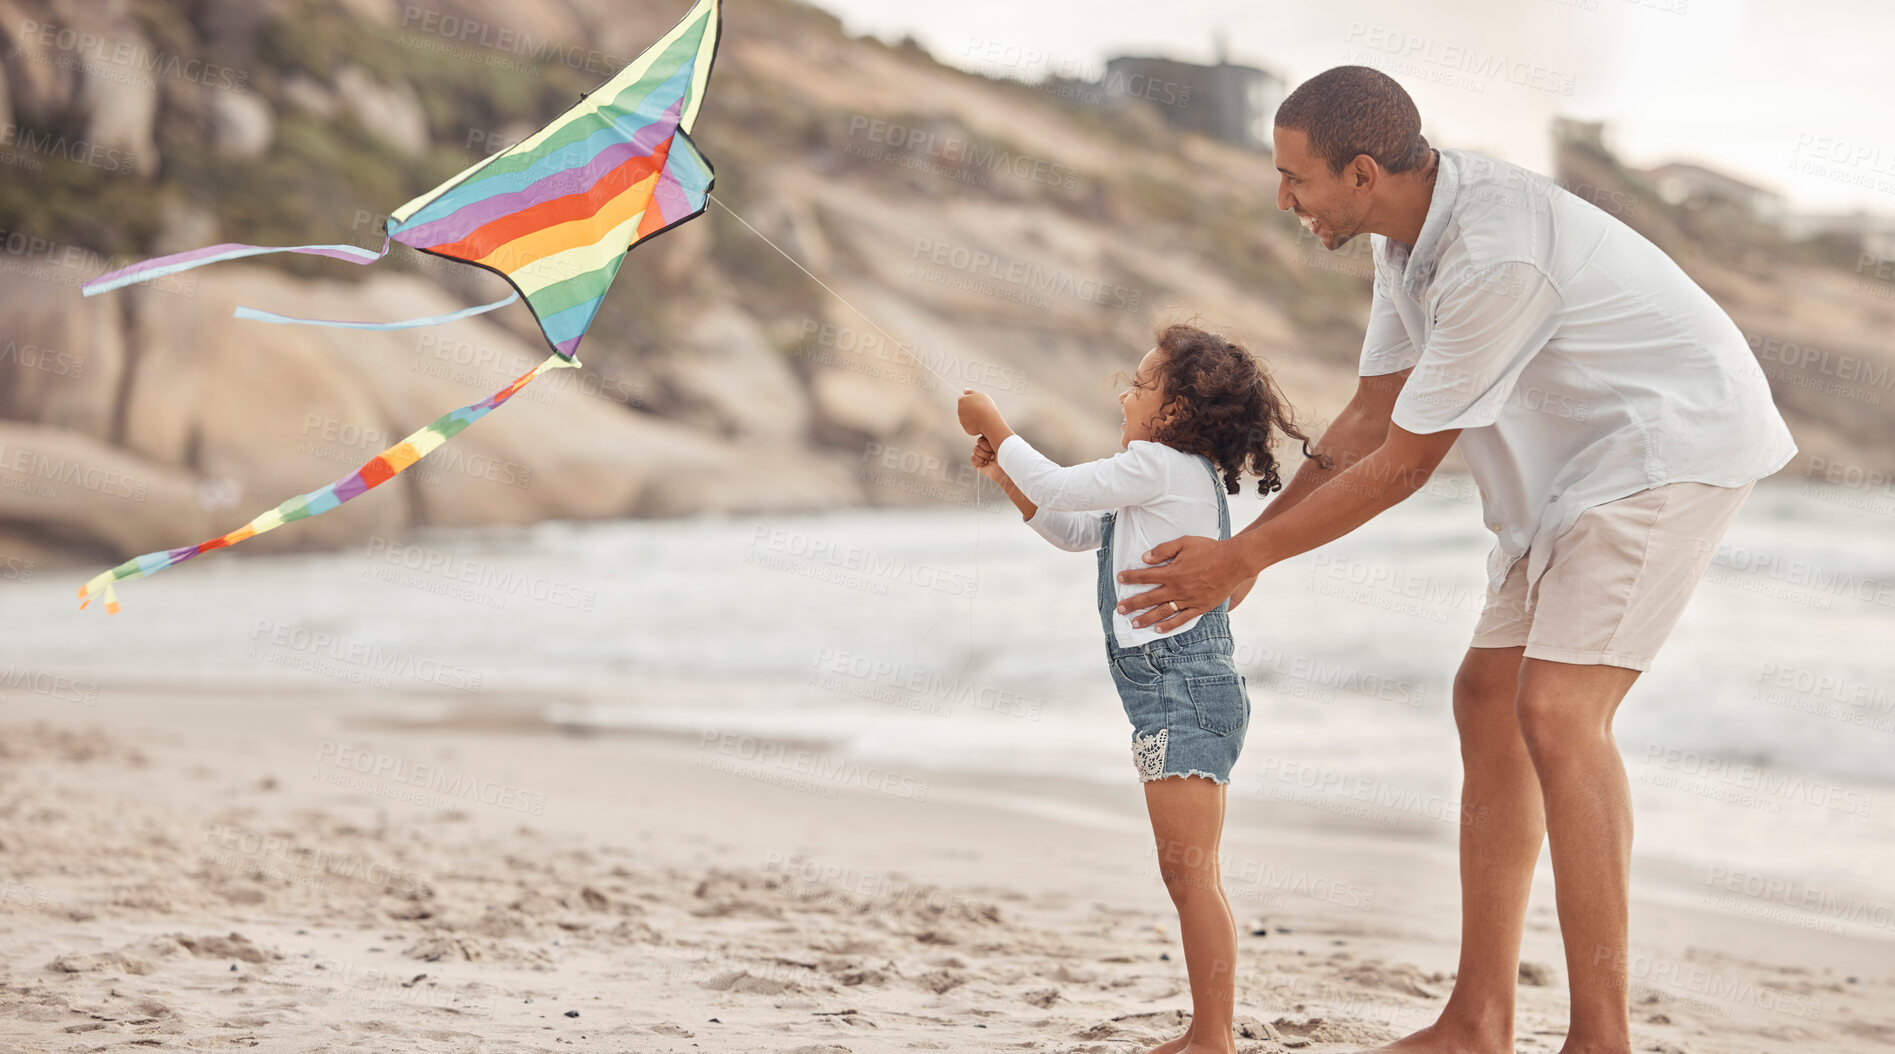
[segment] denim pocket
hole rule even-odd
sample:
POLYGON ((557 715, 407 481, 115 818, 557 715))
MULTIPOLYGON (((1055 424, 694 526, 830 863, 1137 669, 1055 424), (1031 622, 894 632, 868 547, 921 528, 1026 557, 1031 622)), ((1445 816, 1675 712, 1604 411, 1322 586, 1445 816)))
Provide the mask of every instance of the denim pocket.
POLYGON ((1155 687, 1162 681, 1162 673, 1140 652, 1115 656, 1111 660, 1112 666, 1117 675, 1131 685, 1147 688, 1155 687))
POLYGON ((1234 672, 1185 678, 1186 688, 1202 728, 1218 735, 1228 735, 1244 727, 1246 720, 1246 697, 1239 675, 1234 672))

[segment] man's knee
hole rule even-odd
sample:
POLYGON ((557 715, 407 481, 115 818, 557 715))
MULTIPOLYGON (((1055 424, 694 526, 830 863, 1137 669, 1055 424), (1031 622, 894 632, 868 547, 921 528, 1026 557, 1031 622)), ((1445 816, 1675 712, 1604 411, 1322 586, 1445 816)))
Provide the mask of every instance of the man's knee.
POLYGON ((1521 649, 1470 649, 1456 673, 1453 684, 1452 707, 1457 726, 1464 737, 1491 727, 1496 718, 1509 716, 1518 694, 1518 679, 1521 649))
POLYGON ((1548 662, 1529 665, 1522 674, 1514 712, 1526 746, 1538 765, 1545 759, 1594 746, 1611 749, 1611 724, 1619 704, 1638 675, 1637 671, 1602 665, 1575 665, 1548 662))
POLYGON ((1556 750, 1560 737, 1569 731, 1570 715, 1562 712, 1558 700, 1542 693, 1523 691, 1515 699, 1515 716, 1529 753, 1537 760, 1556 750))
POLYGON ((1529 685, 1516 699, 1515 712, 1521 736, 1536 766, 1543 769, 1549 760, 1581 750, 1592 744, 1610 745, 1609 724, 1588 708, 1558 694, 1535 691, 1529 685))

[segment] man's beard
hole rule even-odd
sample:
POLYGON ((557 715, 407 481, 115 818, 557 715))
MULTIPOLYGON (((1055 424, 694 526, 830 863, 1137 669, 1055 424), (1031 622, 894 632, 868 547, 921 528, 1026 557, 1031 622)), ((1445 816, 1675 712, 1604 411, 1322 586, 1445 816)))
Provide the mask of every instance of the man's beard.
POLYGON ((1307 218, 1299 217, 1305 227, 1327 250, 1332 252, 1339 249, 1361 233, 1365 221, 1360 217, 1353 218, 1345 233, 1343 229, 1318 219, 1312 215, 1307 218), (1320 224, 1322 230, 1320 234, 1311 226, 1312 223, 1320 224), (1333 244, 1325 238, 1335 238, 1333 244))

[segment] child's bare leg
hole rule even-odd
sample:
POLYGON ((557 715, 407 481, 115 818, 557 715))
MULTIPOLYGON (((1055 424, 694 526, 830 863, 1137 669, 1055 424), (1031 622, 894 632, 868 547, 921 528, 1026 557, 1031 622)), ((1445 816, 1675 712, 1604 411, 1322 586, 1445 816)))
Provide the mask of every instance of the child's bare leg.
POLYGON ((1193 1002, 1193 1020, 1185 1035, 1156 1047, 1147 1054, 1232 1054, 1235 1049, 1232 1028, 1237 941, 1234 919, 1222 890, 1218 854, 1225 809, 1225 786, 1201 776, 1152 780, 1144 784, 1163 879, 1179 914, 1181 936, 1193 1002))

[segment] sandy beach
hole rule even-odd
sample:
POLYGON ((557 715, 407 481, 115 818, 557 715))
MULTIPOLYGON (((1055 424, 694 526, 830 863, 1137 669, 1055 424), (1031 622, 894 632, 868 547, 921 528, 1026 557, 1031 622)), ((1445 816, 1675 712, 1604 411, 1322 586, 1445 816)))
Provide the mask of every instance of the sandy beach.
MULTIPOLYGON (((1276 467, 1288 478, 1319 448, 1356 471, 1251 541, 1292 540, 1229 616, 1248 725, 1229 783, 1220 868, 1237 921, 1236 1030, 1242 1054, 1358 1054, 1433 1023, 1455 987, 1460 932, 1459 834, 1509 810, 1463 804, 1453 682, 1487 601, 1495 546, 1594 595, 1541 621, 1543 654, 1620 662, 1659 622, 1629 614, 1583 649, 1561 647, 1553 623, 1609 619, 1615 593, 1664 599, 1684 576, 1656 545, 1709 540, 1659 510, 1594 569, 1579 510, 1666 481, 1736 483, 1762 474, 1654 663, 1609 717, 1594 677, 1533 754, 1586 778, 1554 802, 1564 864, 1610 856, 1616 811, 1593 730, 1609 720, 1631 791, 1630 1024, 1638 1054, 1895 1054, 1895 148, 1886 133, 1888 6, 1638 2, 1238 4, 895 4, 850 0, 741 0, 672 31, 699 0, 0 1, 0 1054, 243 1049, 291 1054, 872 1054, 916 1051, 1141 1054, 1189 1025, 1187 968, 1102 642, 1096 556, 1052 548, 973 464, 955 393, 980 390, 1033 447, 1066 466, 1115 454, 1140 435, 1255 469, 1274 413, 1250 367, 1221 349, 1138 367, 1170 322, 1198 324, 1256 352, 1296 411, 1276 467), (1366 461, 1401 368, 1418 378, 1366 461), (1339 539, 1320 541, 1424 477, 1416 492, 1339 539), (1762 405, 1766 386, 1797 440, 1792 459, 1762 405), (1290 100, 1337 60, 1365 69, 1290 100)), ((1543 850, 1521 949, 1516 1054, 1560 1054, 1572 970, 1543 850)), ((1129 474, 1113 495, 1041 497, 1046 508, 1208 507, 1129 474)), ((1568 866, 1586 907, 1618 929, 1617 885, 1568 866)), ((1277 501, 1247 475, 1227 503, 1237 529, 1277 501)), ((1538 670, 1523 682, 1527 712, 1575 674, 1538 670)), ((1618 958, 1572 920, 1579 970, 1618 958)))
MULTIPOLYGON (((1180 1029, 1189 1006, 1173 916, 1155 871, 1136 783, 1114 788, 1020 777, 915 776, 837 760, 808 745, 710 729, 696 735, 606 734, 543 724, 514 707, 451 708, 365 696, 296 696, 118 691, 83 709, 45 694, 15 695, 0 733, 0 1048, 18 1052, 230 1047, 288 1051, 868 1052, 906 1050, 1136 1051, 1180 1029)), ((1233 802, 1224 872, 1243 936, 1237 1018, 1244 1051, 1353 1051, 1427 1023, 1448 992, 1456 953, 1453 827, 1424 823, 1369 839, 1252 797, 1233 802)), ((1713 910, 1687 881, 1646 868, 1637 877, 1633 933, 1634 1033, 1639 1050, 1699 1054, 1886 1050, 1895 1039, 1895 947, 1888 941, 1713 910)), ((1521 971, 1520 1050, 1556 1051, 1564 1028, 1564 969, 1544 860, 1521 971)))

